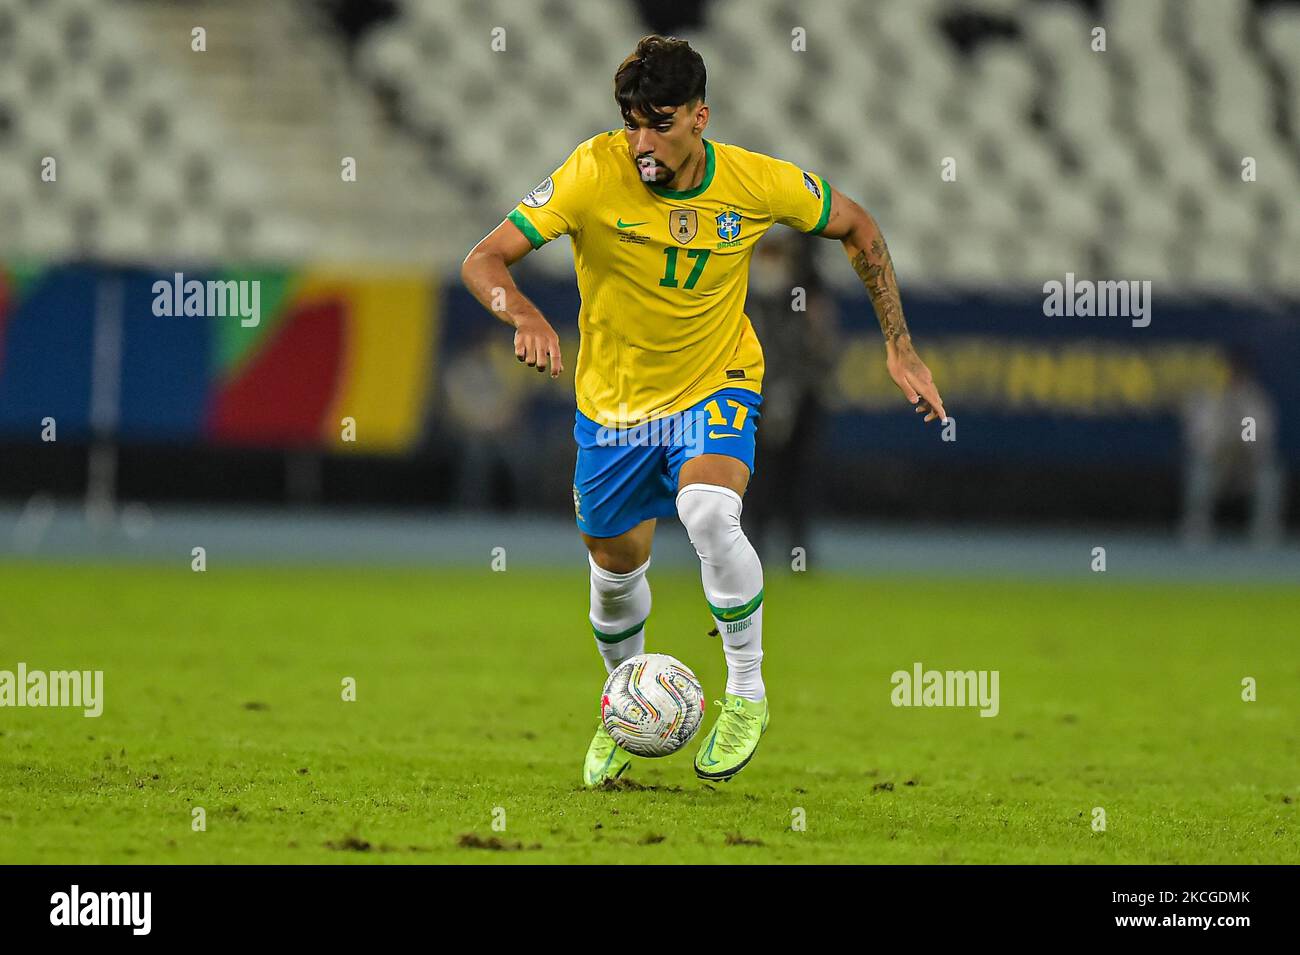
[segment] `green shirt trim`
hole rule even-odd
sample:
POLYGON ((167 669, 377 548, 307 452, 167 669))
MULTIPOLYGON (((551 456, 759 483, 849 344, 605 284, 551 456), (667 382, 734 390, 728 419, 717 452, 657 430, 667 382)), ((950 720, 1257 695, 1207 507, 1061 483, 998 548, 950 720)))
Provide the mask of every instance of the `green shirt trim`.
POLYGON ((703 179, 697 187, 687 190, 670 190, 654 184, 650 184, 651 191, 664 198, 675 200, 686 200, 694 198, 703 193, 710 185, 714 177, 716 165, 715 154, 713 145, 707 138, 704 142, 706 157, 706 165, 703 179))

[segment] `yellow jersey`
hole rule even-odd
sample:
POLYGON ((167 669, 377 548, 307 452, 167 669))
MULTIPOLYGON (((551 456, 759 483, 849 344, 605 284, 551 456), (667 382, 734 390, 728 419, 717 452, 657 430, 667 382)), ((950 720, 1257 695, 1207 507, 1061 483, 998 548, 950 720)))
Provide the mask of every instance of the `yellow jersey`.
POLYGON ((575 387, 578 411, 602 426, 624 427, 681 411, 727 386, 761 393, 764 364, 762 349, 744 309, 750 260, 756 241, 777 222, 816 235, 827 225, 832 195, 825 180, 787 162, 727 144, 705 140, 706 168, 699 187, 678 192, 642 180, 621 130, 612 130, 580 144, 560 167, 524 197, 508 218, 537 248, 565 233, 571 236, 581 301, 575 387))

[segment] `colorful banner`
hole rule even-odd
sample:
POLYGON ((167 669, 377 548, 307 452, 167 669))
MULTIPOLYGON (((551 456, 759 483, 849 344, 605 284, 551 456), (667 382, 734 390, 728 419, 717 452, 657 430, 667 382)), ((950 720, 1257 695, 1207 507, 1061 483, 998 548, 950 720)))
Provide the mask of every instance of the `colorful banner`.
MULTIPOLYGON (((412 451, 431 430, 496 432, 515 445, 532 435, 563 443, 573 425, 578 296, 573 282, 523 278, 524 289, 559 331, 567 368, 559 381, 527 371, 514 361, 511 330, 453 281, 439 293, 427 276, 312 268, 178 273, 76 266, 9 265, 0 266, 0 441, 39 441, 44 420, 56 420, 59 439, 87 440, 99 426, 123 442, 212 444, 231 447, 311 448, 398 454, 412 451)), ((825 451, 846 456, 882 452, 1037 462, 1115 459, 1147 465, 1176 462, 1181 452, 1180 410, 1191 394, 1224 388, 1232 356, 1248 356, 1252 374, 1277 408, 1277 445, 1285 461, 1300 464, 1300 374, 1300 325, 1294 309, 1155 297, 1148 326, 1136 327, 1127 319, 1045 315, 1041 293, 1006 298, 905 296, 909 323, 958 426, 959 441, 945 446, 934 429, 919 428, 886 371, 880 335, 864 294, 838 297, 840 336, 826 390, 825 451)), ((782 357, 774 347, 768 357, 769 378, 782 357)))
POLYGON ((435 285, 428 277, 318 269, 169 273, 84 267, 0 268, 0 437, 37 440, 44 418, 56 420, 59 439, 86 440, 97 422, 124 442, 200 442, 243 447, 319 447, 396 454, 410 449, 421 435, 433 378, 439 316, 435 285))
MULTIPOLYGON (((1136 328, 1128 318, 1045 315, 1041 290, 1003 295, 932 295, 905 289, 906 314, 920 353, 932 371, 961 437, 953 443, 941 442, 938 427, 920 428, 886 369, 883 340, 865 292, 834 297, 839 329, 834 366, 824 393, 829 418, 820 432, 825 451, 846 457, 883 452, 973 460, 1023 460, 1025 464, 1116 459, 1145 466, 1175 463, 1182 453, 1181 410, 1192 395, 1225 387, 1232 355, 1248 357, 1252 373, 1278 410, 1278 448, 1283 458, 1300 467, 1300 416, 1290 412, 1300 401, 1300 311, 1293 302, 1266 306, 1230 301, 1205 301, 1156 292, 1148 325, 1136 328)), ((452 364, 477 334, 493 336, 494 347, 510 352, 509 329, 496 326, 462 287, 447 287, 445 363, 452 364)), ((558 330, 569 370, 576 358, 578 297, 572 281, 532 281, 523 288, 558 330)), ((552 388, 531 388, 530 399, 558 419, 573 417, 572 387, 562 395, 552 388)), ((784 356, 765 343, 769 380, 784 356)))

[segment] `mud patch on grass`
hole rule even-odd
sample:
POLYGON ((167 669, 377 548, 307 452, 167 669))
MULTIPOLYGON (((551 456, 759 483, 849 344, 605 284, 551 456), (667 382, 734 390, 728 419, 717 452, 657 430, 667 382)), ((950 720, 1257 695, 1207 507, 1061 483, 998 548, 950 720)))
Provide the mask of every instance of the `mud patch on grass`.
POLYGON ((592 787, 592 791, 612 792, 617 791, 648 792, 660 792, 679 793, 683 791, 680 786, 664 786, 640 783, 630 779, 605 779, 598 786, 592 787))
POLYGON ((461 834, 456 844, 461 848, 484 849, 492 851, 523 851, 540 850, 543 846, 539 843, 534 843, 526 847, 519 841, 504 841, 495 836, 485 838, 474 833, 461 834))
MULTIPOLYGON (((425 853, 433 851, 431 847, 412 845, 404 847, 383 844, 375 845, 356 834, 349 834, 338 840, 328 840, 323 843, 324 847, 336 851, 388 853, 402 852, 425 853)), ((289 848, 297 848, 297 842, 289 842, 289 848)))
POLYGON ((356 835, 348 835, 339 840, 328 840, 322 844, 327 848, 337 851, 345 851, 368 852, 373 850, 372 844, 356 835))

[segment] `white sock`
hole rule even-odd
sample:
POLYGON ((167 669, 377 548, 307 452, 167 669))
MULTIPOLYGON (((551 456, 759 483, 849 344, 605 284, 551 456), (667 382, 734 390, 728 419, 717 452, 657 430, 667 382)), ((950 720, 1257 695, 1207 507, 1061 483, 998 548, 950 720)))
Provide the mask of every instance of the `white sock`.
POLYGON ((765 688, 761 674, 763 574, 760 558, 740 527, 742 499, 736 492, 722 486, 691 483, 680 490, 676 499, 678 513, 701 560, 701 574, 704 591, 722 640, 728 669, 727 693, 755 701, 765 698, 765 688))
POLYGON ((651 609, 651 594, 646 574, 651 559, 627 574, 617 574, 600 567, 589 553, 589 562, 591 569, 591 608, 589 617, 598 649, 604 659, 607 672, 612 672, 620 663, 644 651, 645 624, 651 609))

